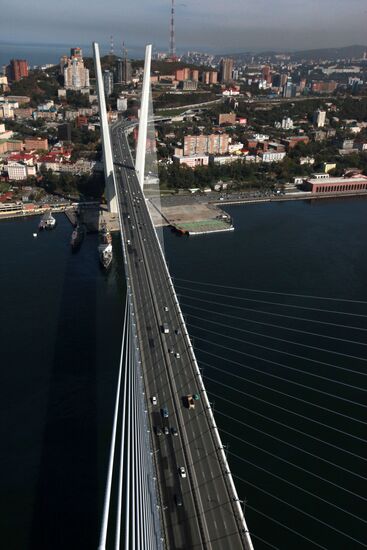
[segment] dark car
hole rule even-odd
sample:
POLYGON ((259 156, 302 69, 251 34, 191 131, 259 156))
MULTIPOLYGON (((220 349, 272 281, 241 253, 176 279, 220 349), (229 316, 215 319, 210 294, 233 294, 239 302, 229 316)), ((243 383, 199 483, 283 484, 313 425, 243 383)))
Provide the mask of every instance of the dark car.
POLYGON ((174 499, 177 507, 181 507, 183 506, 183 502, 181 496, 176 494, 175 493, 174 499))
POLYGON ((168 409, 165 407, 164 406, 161 410, 161 414, 163 418, 168 418, 169 414, 168 413, 168 409))
POLYGON ((161 436, 162 434, 162 429, 161 431, 160 427, 156 427, 155 430, 155 432, 157 436, 161 436))

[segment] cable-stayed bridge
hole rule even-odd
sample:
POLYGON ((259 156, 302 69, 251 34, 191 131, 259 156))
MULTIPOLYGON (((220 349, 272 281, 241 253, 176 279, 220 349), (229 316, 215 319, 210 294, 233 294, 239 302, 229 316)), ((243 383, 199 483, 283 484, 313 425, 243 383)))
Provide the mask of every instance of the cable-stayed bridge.
POLYGON ((146 205, 143 188, 150 79, 150 47, 147 46, 136 165, 132 159, 127 134, 132 125, 123 121, 108 128, 98 44, 94 44, 94 50, 102 132, 107 198, 111 210, 118 212, 120 220, 127 293, 122 351, 107 483, 99 549, 110 548, 142 549, 149 548, 226 550, 230 549, 252 549, 252 543, 221 440, 163 253, 146 205), (112 527, 109 521, 111 515, 112 489, 117 484, 117 522, 112 527), (188 407, 187 395, 195 395, 195 407, 188 407))
MULTIPOLYGON (((108 526, 111 467, 107 485, 105 510, 100 547, 131 548, 252 548, 252 538, 258 548, 284 548, 282 536, 293 542, 287 547, 328 549, 331 545, 320 542, 320 534, 336 548, 365 548, 362 529, 366 523, 360 507, 366 502, 362 486, 365 482, 363 445, 366 441, 362 414, 365 408, 365 314, 346 310, 346 306, 354 307, 353 301, 262 291, 195 281, 190 277, 175 280, 174 288, 147 210, 143 193, 144 155, 138 155, 135 164, 131 155, 127 135, 136 123, 116 123, 105 135, 113 141, 104 145, 105 155, 111 153, 110 170, 105 179, 113 184, 106 192, 111 207, 120 213, 128 290, 119 400, 120 408, 116 410, 116 450, 110 453, 115 462, 114 482, 117 486, 117 519, 108 526), (224 450, 201 377, 202 368, 222 426, 221 432, 232 445, 224 450), (256 529, 249 534, 233 479, 241 490, 241 496, 252 493, 245 510, 257 519, 256 529), (200 361, 199 371, 174 289, 179 292, 200 361), (201 396, 193 411, 185 407, 182 397, 196 392, 201 396), (226 457, 227 453, 237 467, 232 479, 226 457), (186 478, 179 475, 181 465, 185 468, 186 478), (162 417, 161 409, 167 409, 168 418, 162 417), (153 396, 159 400, 156 406, 150 401, 153 396), (170 332, 161 331, 166 323, 170 332), (164 433, 156 436, 157 427, 164 433)), ((146 140, 147 108, 147 84, 145 79, 139 131, 141 153, 146 140)))

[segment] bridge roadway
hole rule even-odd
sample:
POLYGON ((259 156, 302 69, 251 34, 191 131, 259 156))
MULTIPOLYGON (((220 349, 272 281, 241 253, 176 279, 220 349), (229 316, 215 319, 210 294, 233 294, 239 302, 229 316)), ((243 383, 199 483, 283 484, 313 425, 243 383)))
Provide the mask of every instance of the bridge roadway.
POLYGON ((123 125, 115 125, 111 130, 117 190, 124 242, 128 260, 128 274, 132 288, 144 383, 146 394, 153 452, 157 475, 162 523, 166 546, 169 550, 178 549, 238 550, 246 547, 243 529, 229 486, 215 438, 211 422, 202 399, 196 402, 195 410, 188 410, 184 405, 182 397, 190 393, 201 393, 185 330, 167 269, 135 170, 133 161, 123 125), (182 465, 186 468, 187 478, 180 478, 178 470, 182 465), (161 409, 166 406, 170 416, 164 420, 161 415, 161 409), (169 334, 163 334, 161 327, 166 322, 169 327, 169 334), (157 396, 158 404, 153 406, 151 396, 157 396), (167 425, 171 434, 165 435, 163 429, 167 425), (156 435, 156 427, 162 428, 162 435, 156 435), (178 436, 172 435, 172 428, 177 428, 178 436), (177 499, 182 499, 182 506, 177 506, 177 499), (175 353, 180 353, 180 358, 176 358, 175 353))

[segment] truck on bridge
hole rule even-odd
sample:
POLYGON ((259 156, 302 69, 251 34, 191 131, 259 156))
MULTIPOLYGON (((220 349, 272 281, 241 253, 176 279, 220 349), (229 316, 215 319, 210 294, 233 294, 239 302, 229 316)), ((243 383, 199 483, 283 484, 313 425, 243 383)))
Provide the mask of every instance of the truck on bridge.
POLYGON ((190 409, 194 409, 195 407, 195 401, 198 401, 200 398, 198 394, 189 394, 184 397, 184 402, 185 400, 186 406, 190 409))

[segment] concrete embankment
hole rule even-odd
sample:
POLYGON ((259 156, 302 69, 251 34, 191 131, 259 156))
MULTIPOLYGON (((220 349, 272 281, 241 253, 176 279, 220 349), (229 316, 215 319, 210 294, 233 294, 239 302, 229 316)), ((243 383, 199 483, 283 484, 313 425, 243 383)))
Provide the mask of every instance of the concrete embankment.
POLYGON ((256 203, 277 202, 299 200, 314 200, 335 198, 358 197, 367 197, 367 191, 350 191, 348 192, 340 192, 316 194, 310 192, 296 193, 291 193, 279 196, 275 195, 275 196, 252 198, 226 199, 225 201, 215 200, 209 201, 209 203, 217 206, 224 207, 225 205, 248 204, 256 203))
POLYGON ((192 235, 196 235, 214 233, 233 230, 230 217, 213 204, 195 202, 192 197, 188 196, 186 201, 179 204, 163 205, 161 200, 152 198, 148 200, 148 206, 153 222, 156 227, 169 226, 181 234, 192 235))
POLYGON ((110 232, 116 232, 120 230, 119 219, 117 214, 110 213, 105 206, 90 208, 91 207, 86 208, 82 206, 81 207, 70 210, 65 213, 71 224, 74 226, 80 223, 85 225, 88 233, 98 232, 104 224, 110 232))

